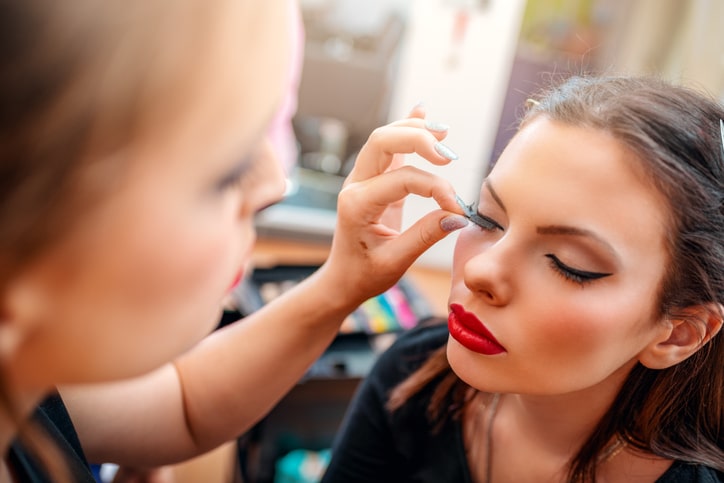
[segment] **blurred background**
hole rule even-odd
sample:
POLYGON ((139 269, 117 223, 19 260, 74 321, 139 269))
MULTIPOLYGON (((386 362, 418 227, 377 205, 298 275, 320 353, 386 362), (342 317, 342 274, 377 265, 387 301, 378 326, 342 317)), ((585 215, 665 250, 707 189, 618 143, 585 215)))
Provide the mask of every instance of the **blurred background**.
MULTIPOLYGON (((450 180, 467 202, 474 201, 481 181, 513 133, 525 99, 544 85, 574 73, 654 73, 707 91, 724 99, 724 2, 718 0, 370 0, 300 0, 305 42, 294 125, 298 155, 289 173, 290 187, 288 199, 259 218, 260 233, 303 239, 329 239, 334 229, 334 208, 341 181, 348 172, 360 148, 373 128, 404 116, 417 102, 424 102, 429 118, 452 126, 446 142, 461 158, 452 167, 432 168, 411 154, 409 164, 425 166, 450 180)), ((449 266, 454 237, 450 237, 424 255, 418 263, 443 268, 449 266)), ((433 206, 426 200, 412 198, 406 203, 405 224, 410 224, 433 206)))
MULTIPOLYGON (((445 141, 460 157, 449 166, 435 167, 412 154, 405 160, 448 179, 467 203, 476 201, 480 184, 515 131, 526 100, 544 86, 573 74, 600 73, 654 74, 701 89, 724 101, 724 0, 300 0, 300 16, 289 26, 298 30, 299 54, 291 80, 278 133, 291 134, 277 138, 289 181, 286 200, 260 213, 257 223, 260 237, 254 252, 254 271, 233 291, 228 321, 252 312, 314 271, 325 259, 335 226, 337 194, 363 143, 375 128, 405 116, 420 101, 426 106, 427 118, 451 126, 445 141)), ((343 324, 339 335, 293 390, 261 421, 237 442, 181 467, 175 483, 202 481, 242 481, 246 483, 317 483, 329 459, 329 449, 353 393, 377 357, 402 332, 431 316, 447 314, 450 266, 455 238, 454 233, 427 251, 394 288, 362 304, 343 324)), ((429 200, 412 196, 405 201, 404 225, 408 226, 436 205, 429 200)))

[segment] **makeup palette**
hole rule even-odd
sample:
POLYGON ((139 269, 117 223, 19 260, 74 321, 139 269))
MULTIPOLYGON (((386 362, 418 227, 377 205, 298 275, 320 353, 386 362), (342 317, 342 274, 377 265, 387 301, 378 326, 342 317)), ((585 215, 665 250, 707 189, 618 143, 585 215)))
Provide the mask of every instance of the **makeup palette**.
MULTIPOLYGON (((431 316, 433 312, 428 302, 408 278, 404 277, 387 291, 364 302, 344 320, 340 328, 341 334, 378 334, 408 330, 417 325, 419 321, 431 316)), ((284 265, 264 269, 256 268, 250 277, 237 286, 232 294, 235 303, 242 314, 249 314, 260 308, 296 285, 319 268, 315 266, 284 265)))

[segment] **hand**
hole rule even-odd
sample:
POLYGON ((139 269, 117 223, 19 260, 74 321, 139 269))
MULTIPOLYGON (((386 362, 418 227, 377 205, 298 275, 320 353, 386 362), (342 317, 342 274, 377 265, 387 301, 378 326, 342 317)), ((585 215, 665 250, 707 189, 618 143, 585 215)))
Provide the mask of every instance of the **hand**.
POLYGON ((335 282, 337 292, 342 287, 346 296, 357 295, 359 303, 387 289, 395 283, 424 251, 455 229, 466 225, 466 220, 458 214, 463 212, 456 202, 454 189, 447 181, 430 173, 411 166, 403 166, 403 153, 416 153, 436 165, 444 165, 452 161, 434 148, 448 132, 427 130, 422 108, 416 108, 407 119, 397 121, 375 130, 361 150, 355 164, 338 197, 338 220, 330 255, 323 269, 335 282), (442 209, 427 214, 404 232, 400 232, 402 202, 409 193, 433 198, 442 209), (441 226, 441 219, 453 217, 441 226))

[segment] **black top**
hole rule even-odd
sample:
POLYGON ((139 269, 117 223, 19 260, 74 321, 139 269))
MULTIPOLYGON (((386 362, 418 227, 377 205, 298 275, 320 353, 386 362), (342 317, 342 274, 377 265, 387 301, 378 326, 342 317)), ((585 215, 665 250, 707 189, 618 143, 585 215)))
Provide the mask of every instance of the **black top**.
MULTIPOLYGON (((70 473, 73 482, 84 483, 96 483, 86 459, 69 415, 59 395, 55 394, 45 400, 36 410, 33 416, 33 421, 48 434, 52 441, 64 456, 64 461, 70 473)), ((8 460, 13 474, 17 481, 36 483, 49 483, 53 481, 44 470, 42 466, 32 454, 16 439, 11 445, 8 451, 8 460)))
MULTIPOLYGON (((430 384, 407 402, 405 406, 391 414, 384 408, 389 391, 419 367, 429 354, 446 343, 448 336, 447 326, 443 324, 421 326, 403 334, 378 360, 370 373, 360 386, 349 408, 335 441, 331 462, 321 483, 413 483, 472 483, 466 458, 460 421, 450 418, 435 435, 425 413, 435 383, 430 384)), ((666 473, 659 478, 656 483, 714 483, 723 481, 722 474, 704 467, 675 462, 666 473)))

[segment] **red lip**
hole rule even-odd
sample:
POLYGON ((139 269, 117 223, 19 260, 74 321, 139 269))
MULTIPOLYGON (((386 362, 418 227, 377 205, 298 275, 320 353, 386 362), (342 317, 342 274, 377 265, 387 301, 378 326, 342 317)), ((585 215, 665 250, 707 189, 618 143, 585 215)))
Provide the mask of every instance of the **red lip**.
POLYGON ((462 345, 472 351, 487 355, 493 355, 508 351, 498 342, 492 334, 474 314, 465 311, 461 305, 457 304, 451 304, 451 310, 448 320, 448 328, 452 337, 462 345))
POLYGON ((228 290, 229 291, 233 290, 239 283, 241 280, 243 275, 243 271, 241 269, 232 282, 228 290))

